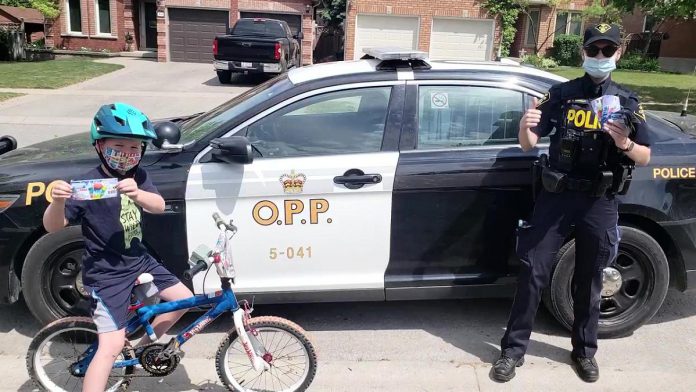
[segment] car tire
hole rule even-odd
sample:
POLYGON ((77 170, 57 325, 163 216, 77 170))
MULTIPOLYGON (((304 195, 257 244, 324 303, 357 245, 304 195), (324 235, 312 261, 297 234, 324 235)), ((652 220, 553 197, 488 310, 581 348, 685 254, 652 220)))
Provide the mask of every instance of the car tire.
MULTIPOLYGON (((629 335, 653 317, 664 301, 669 285, 669 267, 667 259, 660 245, 649 235, 643 231, 630 227, 621 227, 621 239, 617 258, 604 271, 608 273, 618 272, 621 277, 619 288, 610 296, 603 296, 600 305, 600 314, 598 334, 599 338, 615 338, 629 335)), ((571 240, 562 247, 557 255, 549 289, 545 291, 542 299, 546 307, 566 329, 572 330, 574 316, 571 289, 575 263, 575 241, 571 240)))
POLYGON ((84 242, 80 226, 71 226, 54 233, 50 233, 40 238, 31 248, 26 256, 21 275, 22 289, 26 304, 33 315, 44 325, 67 316, 88 316, 90 312, 91 300, 82 285, 81 274, 81 260, 84 249, 84 242))
POLYGON ((223 70, 221 71, 216 71, 219 81, 222 84, 230 84, 231 82, 231 78, 232 72, 228 70, 223 70))
POLYGON ((287 73, 288 69, 288 65, 286 60, 282 60, 281 63, 281 69, 280 74, 284 74, 287 73))

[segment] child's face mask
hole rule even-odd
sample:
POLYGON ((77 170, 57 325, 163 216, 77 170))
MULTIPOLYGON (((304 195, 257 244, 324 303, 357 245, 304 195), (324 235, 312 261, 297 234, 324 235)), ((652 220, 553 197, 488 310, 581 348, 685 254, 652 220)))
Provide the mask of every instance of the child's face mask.
POLYGON ((111 169, 126 172, 137 166, 141 158, 141 154, 139 152, 129 153, 125 153, 114 149, 110 147, 106 147, 104 151, 104 158, 111 169))

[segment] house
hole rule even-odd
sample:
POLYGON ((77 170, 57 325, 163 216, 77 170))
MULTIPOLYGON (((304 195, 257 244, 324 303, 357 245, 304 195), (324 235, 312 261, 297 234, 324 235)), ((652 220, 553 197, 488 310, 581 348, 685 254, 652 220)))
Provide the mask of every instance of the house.
POLYGON ((304 64, 311 64, 314 35, 314 4, 312 0, 60 0, 63 6, 61 14, 50 31, 50 42, 57 48, 79 50, 83 47, 95 50, 108 50, 115 53, 126 50, 126 34, 133 37, 132 49, 157 52, 158 61, 212 62, 212 42, 215 35, 226 34, 231 26, 241 17, 262 17, 286 20, 293 31, 303 30, 302 55, 304 64))
MULTIPOLYGON (((498 21, 476 0, 422 0, 417 2, 404 0, 348 0, 345 45, 345 59, 356 59, 361 57, 363 48, 373 46, 393 46, 428 51, 431 59, 469 60, 491 60, 497 57, 501 31, 498 21)), ((526 53, 533 53, 536 46, 542 54, 552 46, 555 32, 570 34, 582 34, 584 27, 581 17, 581 11, 591 4, 592 0, 566 0, 551 8, 548 0, 530 0, 528 9, 519 15, 517 23, 517 35, 511 47, 511 55, 516 56, 526 53)))
MULTIPOLYGON (((696 71, 696 45, 692 42, 696 36, 696 21, 680 21, 668 19, 661 25, 653 36, 649 50, 649 54, 657 57, 663 70, 677 72, 690 73, 696 71)), ((623 18, 623 25, 626 37, 629 42, 629 47, 640 50, 644 47, 646 36, 645 32, 651 31, 655 20, 637 10, 623 18)))
POLYGON ((23 30, 25 33, 25 39, 27 43, 34 42, 44 38, 44 24, 45 20, 43 15, 38 10, 30 8, 25 8, 6 6, 0 5, 0 26, 4 25, 15 26, 21 28, 23 23, 23 30))

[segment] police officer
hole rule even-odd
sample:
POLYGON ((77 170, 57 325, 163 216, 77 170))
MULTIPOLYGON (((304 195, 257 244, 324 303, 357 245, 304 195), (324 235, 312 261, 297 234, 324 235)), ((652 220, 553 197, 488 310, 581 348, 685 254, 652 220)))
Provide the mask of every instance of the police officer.
POLYGON ((518 287, 506 331, 501 342, 501 355, 493 367, 493 379, 507 382, 515 376, 515 368, 523 364, 542 290, 548 285, 555 255, 571 233, 575 237, 576 258, 574 276, 575 287, 573 292, 574 314, 571 357, 580 378, 587 382, 595 382, 599 377, 598 365, 594 357, 596 352, 603 269, 612 263, 617 254, 620 235, 618 228, 618 207, 615 194, 626 192, 633 164, 646 165, 650 159, 645 118, 636 95, 613 82, 610 76, 621 54, 620 26, 601 23, 585 30, 582 51, 584 76, 552 87, 537 105, 536 99, 521 119, 519 133, 520 146, 526 151, 533 149, 540 138, 551 134, 548 160, 544 155, 536 165, 540 166, 542 189, 539 193, 531 220, 518 228, 517 254, 522 259, 518 287), (593 111, 591 101, 601 96, 618 96, 622 109, 619 115, 602 126, 593 111))

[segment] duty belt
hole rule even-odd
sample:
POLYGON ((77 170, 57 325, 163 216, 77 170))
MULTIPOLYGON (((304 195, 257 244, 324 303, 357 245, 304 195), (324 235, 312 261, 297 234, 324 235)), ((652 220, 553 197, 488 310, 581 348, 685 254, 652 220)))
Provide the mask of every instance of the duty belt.
POLYGON ((596 183, 590 180, 567 177, 565 179, 565 189, 572 191, 587 192, 593 190, 596 183))

